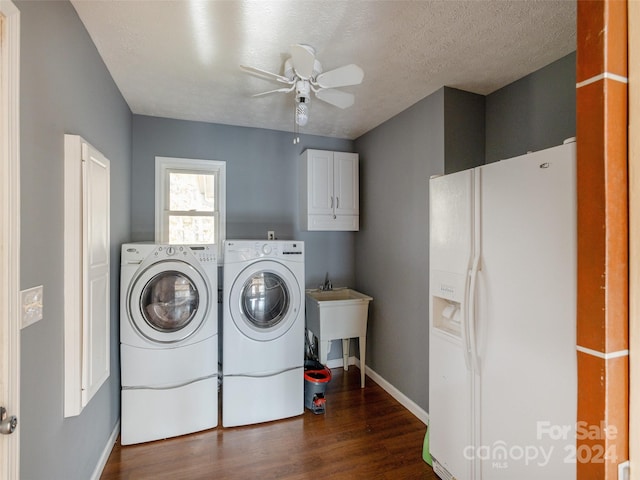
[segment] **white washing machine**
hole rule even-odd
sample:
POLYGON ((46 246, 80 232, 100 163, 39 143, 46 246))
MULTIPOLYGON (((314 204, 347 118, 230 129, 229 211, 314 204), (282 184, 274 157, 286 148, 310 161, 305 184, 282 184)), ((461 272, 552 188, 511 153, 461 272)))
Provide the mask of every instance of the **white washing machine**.
POLYGON ((300 415, 304 410, 304 242, 292 241, 269 241, 239 240, 225 242, 224 259, 223 354, 222 425, 226 427, 252 424, 300 415))
POLYGON ((181 435, 214 427, 218 425, 218 349, 217 262, 214 246, 161 245, 146 243, 132 243, 121 246, 121 302, 120 329, 121 351, 121 444, 126 445, 181 435))

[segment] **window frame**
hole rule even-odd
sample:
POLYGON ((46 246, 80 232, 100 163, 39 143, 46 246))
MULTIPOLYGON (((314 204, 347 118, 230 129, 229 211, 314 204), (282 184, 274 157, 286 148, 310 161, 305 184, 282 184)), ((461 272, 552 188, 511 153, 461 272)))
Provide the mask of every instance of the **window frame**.
MULTIPOLYGON (((216 246, 218 262, 222 259, 223 249, 223 244, 226 238, 226 162, 217 160, 195 159, 172 157, 165 157, 155 156, 155 243, 169 243, 169 224, 168 219, 172 212, 169 208, 169 174, 178 171, 191 174, 215 175, 215 196, 213 212, 197 212, 190 216, 207 217, 214 217, 216 232, 216 246)), ((190 212, 174 211, 182 216, 188 216, 190 212)))

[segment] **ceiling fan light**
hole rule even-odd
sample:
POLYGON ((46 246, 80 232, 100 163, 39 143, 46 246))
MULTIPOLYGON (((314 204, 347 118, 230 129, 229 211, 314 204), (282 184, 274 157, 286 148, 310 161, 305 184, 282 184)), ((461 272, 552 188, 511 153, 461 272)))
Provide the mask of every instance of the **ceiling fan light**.
POLYGON ((296 124, 300 126, 304 126, 308 123, 309 108, 307 104, 303 102, 296 104, 296 115, 295 113, 296 124))

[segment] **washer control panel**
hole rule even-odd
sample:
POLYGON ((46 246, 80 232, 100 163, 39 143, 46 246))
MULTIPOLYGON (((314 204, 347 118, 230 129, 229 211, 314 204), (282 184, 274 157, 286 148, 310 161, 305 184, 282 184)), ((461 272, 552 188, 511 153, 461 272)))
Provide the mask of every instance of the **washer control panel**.
POLYGON ((191 245, 189 247, 194 255, 200 262, 205 263, 217 263, 217 260, 215 250, 215 246, 211 245, 191 245))

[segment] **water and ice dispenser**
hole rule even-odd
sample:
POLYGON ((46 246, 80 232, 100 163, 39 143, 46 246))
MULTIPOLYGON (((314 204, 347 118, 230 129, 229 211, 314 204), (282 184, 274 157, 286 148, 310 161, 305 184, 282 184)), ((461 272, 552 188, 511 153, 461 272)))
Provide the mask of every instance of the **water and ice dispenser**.
POLYGON ((462 315, 460 303, 437 297, 433 297, 432 301, 433 315, 433 326, 438 329, 459 337, 461 334, 461 315, 462 315))
POLYGON ((462 325, 463 305, 466 276, 447 272, 432 272, 431 282, 431 300, 432 326, 437 329, 458 337, 462 336, 462 325))

